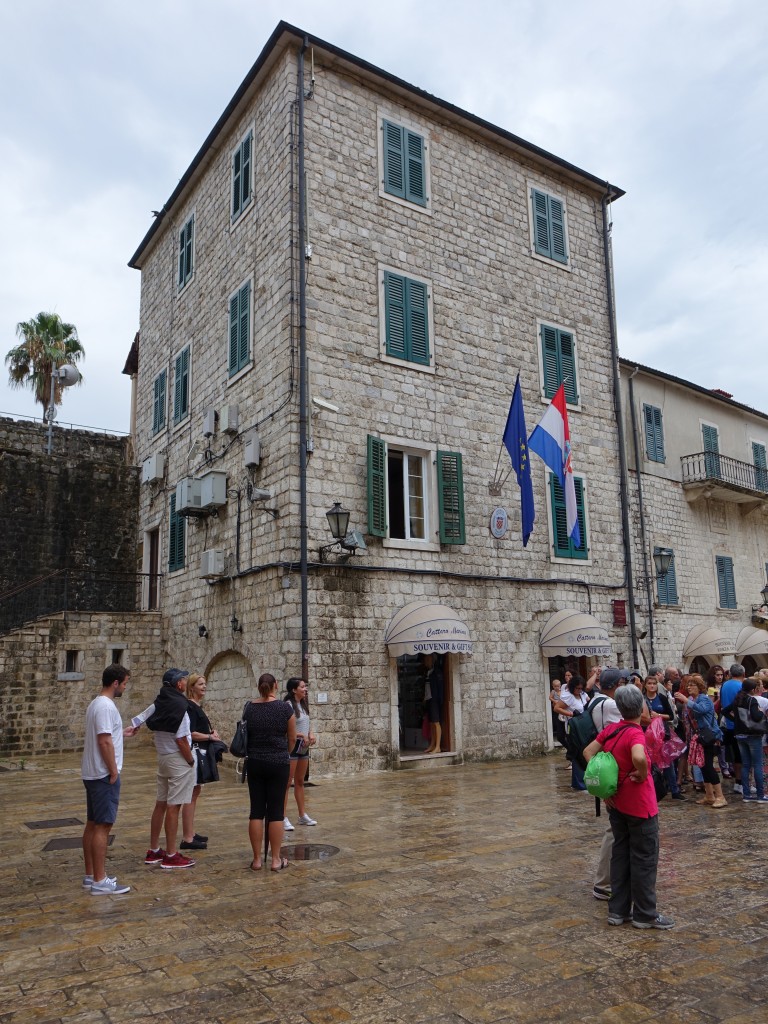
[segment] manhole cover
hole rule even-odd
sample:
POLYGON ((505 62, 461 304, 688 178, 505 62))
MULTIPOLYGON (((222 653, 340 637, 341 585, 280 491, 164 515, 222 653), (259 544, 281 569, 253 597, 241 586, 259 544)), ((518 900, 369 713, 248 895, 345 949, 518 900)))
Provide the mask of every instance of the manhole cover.
POLYGON ((318 860, 322 861, 327 860, 339 852, 339 848, 331 845, 315 844, 301 844, 285 847, 281 851, 289 860, 300 861, 318 860))
MULTIPOLYGON (((47 852, 71 849, 82 849, 82 837, 73 837, 71 838, 63 838, 51 839, 43 848, 43 852, 47 852)), ((114 835, 109 835, 108 840, 108 845, 111 846, 114 840, 114 835)))
POLYGON ((30 822, 25 823, 26 827, 32 830, 42 830, 47 829, 80 825, 84 824, 79 818, 71 817, 72 818, 53 819, 30 822))

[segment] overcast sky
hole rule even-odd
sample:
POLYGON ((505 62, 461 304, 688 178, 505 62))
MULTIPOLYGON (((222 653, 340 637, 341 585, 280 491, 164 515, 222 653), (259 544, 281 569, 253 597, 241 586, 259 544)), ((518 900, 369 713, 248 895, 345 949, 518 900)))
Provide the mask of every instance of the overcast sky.
MULTIPOLYGON (((126 265, 151 223, 150 211, 161 207, 281 18, 625 188, 627 195, 613 206, 620 354, 702 384, 731 391, 736 399, 768 412, 763 386, 768 346, 765 305, 768 288, 768 218, 764 191, 768 162, 768 4, 763 0, 480 0, 391 0, 383 6, 343 0, 322 3, 300 0, 133 0, 127 4, 100 0, 7 0, 0 9, 0 354, 14 346, 16 323, 48 309, 77 326, 86 352, 84 386, 67 392, 60 419, 92 427, 128 430, 130 383, 121 371, 139 322, 139 273, 126 265)), ((0 413, 40 416, 29 392, 8 389, 5 366, 0 374, 0 413)))

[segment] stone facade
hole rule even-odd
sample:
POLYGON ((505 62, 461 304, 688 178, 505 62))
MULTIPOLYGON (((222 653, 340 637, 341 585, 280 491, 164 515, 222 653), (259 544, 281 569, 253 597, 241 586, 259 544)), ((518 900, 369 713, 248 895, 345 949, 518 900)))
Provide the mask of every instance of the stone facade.
POLYGON ((315 80, 305 106, 307 253, 297 253, 297 38, 287 30, 259 60, 212 145, 174 195, 132 261, 141 271, 141 339, 135 447, 139 463, 158 453, 165 457, 165 478, 141 488, 140 517, 145 565, 151 543, 159 544, 164 577, 162 611, 170 659, 211 673, 208 701, 213 720, 234 720, 255 676, 268 669, 282 679, 301 670, 298 354, 298 272, 306 270, 308 367, 311 404, 308 493, 310 677, 318 735, 317 761, 327 773, 399 765, 398 670, 383 641, 392 614, 418 598, 451 606, 470 627, 475 653, 450 656, 451 752, 465 759, 500 758, 545 747, 550 740, 549 667, 539 648, 540 629, 555 610, 571 607, 590 612, 610 631, 616 659, 628 658, 627 630, 612 627, 611 600, 624 598, 618 459, 601 204, 606 188, 594 178, 413 90, 313 40, 315 80), (540 337, 542 323, 569 333, 575 339, 578 398, 569 409, 576 472, 584 477, 589 557, 555 558, 548 474, 537 459, 533 468, 537 526, 527 549, 520 542, 519 491, 512 476, 499 494, 490 492, 516 374, 520 374, 530 430, 546 408, 540 337), (427 508, 425 540, 379 539, 368 528, 368 434, 421 459, 427 508), (384 349, 384 276, 388 272, 427 284, 430 358, 425 365, 388 358, 384 349), (227 473, 227 501, 217 516, 187 520, 183 569, 168 571, 170 501, 179 480, 214 470, 227 473), (424 140, 427 195, 424 206, 391 197, 382 187, 382 128, 389 120, 424 140), (439 543, 437 452, 462 456, 466 543, 439 543), (534 189, 559 198, 566 210, 568 262, 559 264, 532 251, 531 196, 534 189), (227 371, 229 298, 248 282, 251 287, 251 363, 231 377, 227 371), (365 534, 367 549, 344 561, 320 562, 319 548, 330 540, 325 512, 336 500, 351 510, 350 525, 365 534), (231 221, 232 155, 250 130, 253 138, 253 199, 237 220, 231 221), (237 432, 203 437, 203 412, 236 403, 241 419, 237 432), (194 214, 194 271, 181 291, 177 277, 179 232, 194 214), (190 346, 189 412, 174 423, 176 358, 190 346), (226 553, 227 573, 218 581, 199 576, 201 553, 214 547, 226 553), (165 370, 169 398, 163 429, 156 431, 155 380, 165 370), (498 504, 509 508, 510 531, 498 541, 489 532, 490 514, 498 504), (252 430, 260 439, 261 465, 246 469, 243 442, 252 430), (271 493, 269 500, 250 500, 254 487, 271 493))
MULTIPOLYGON (((630 497, 634 545, 633 558, 636 578, 643 572, 641 520, 633 439, 632 404, 635 410, 648 570, 652 573, 654 548, 667 548, 673 550, 677 602, 668 605, 666 592, 653 582, 649 609, 644 586, 637 589, 638 626, 650 630, 643 646, 647 659, 689 669, 693 661, 687 639, 695 626, 713 627, 712 638, 719 637, 719 651, 711 646, 700 653, 695 668, 744 660, 744 649, 738 650, 737 639, 742 630, 752 625, 753 607, 761 605, 760 593, 768 578, 768 481, 756 470, 753 444, 768 449, 768 417, 723 395, 623 359, 621 366, 625 426, 631 478, 630 497), (718 579, 717 559, 731 559, 735 595, 734 607, 724 607, 718 579), (646 436, 645 407, 659 411, 662 443, 657 450, 646 436), (717 430, 719 453, 706 458, 702 431, 705 426, 717 430)), ((753 653, 748 669, 768 664, 768 631, 763 653, 753 653)))

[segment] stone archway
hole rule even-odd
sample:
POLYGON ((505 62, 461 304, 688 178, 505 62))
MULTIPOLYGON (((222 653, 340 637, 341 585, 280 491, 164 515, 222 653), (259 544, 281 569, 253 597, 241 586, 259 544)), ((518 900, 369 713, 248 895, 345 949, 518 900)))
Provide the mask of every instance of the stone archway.
POLYGON ((204 674, 208 684, 205 705, 206 712, 212 723, 226 742, 233 733, 236 722, 240 719, 245 701, 257 695, 256 679, 251 663, 245 656, 234 650, 228 650, 215 656, 205 669, 204 674))

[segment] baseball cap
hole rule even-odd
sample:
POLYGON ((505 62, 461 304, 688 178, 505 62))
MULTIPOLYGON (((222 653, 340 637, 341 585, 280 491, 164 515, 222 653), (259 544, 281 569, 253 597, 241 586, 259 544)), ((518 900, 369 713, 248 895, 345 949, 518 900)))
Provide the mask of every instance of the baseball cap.
POLYGON ((607 668, 602 671, 600 677, 600 685, 601 689, 613 689, 629 680, 629 675, 627 671, 623 669, 613 668, 607 668))
POLYGON ((162 681, 163 684, 175 686, 179 680, 188 676, 189 671, 177 668, 170 668, 163 674, 162 681))

